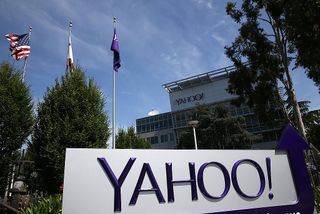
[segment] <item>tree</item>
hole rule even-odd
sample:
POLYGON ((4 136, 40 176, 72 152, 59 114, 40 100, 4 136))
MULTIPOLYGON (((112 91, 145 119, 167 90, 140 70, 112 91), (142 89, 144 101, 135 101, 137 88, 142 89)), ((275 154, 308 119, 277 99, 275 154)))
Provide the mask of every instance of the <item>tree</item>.
POLYGON ((296 67, 301 66, 306 70, 308 77, 312 79, 319 88, 320 93, 320 60, 319 62, 320 54, 320 26, 319 22, 320 18, 320 0, 291 0, 289 1, 284 1, 283 7, 286 26, 286 31, 288 38, 292 43, 297 50, 297 58, 295 64, 296 67))
POLYGON ((106 143, 109 136, 108 119, 104 111, 104 100, 100 91, 91 79, 87 83, 85 75, 80 68, 76 68, 71 75, 67 75, 66 77, 62 77, 60 81, 56 80, 55 84, 52 88, 48 88, 43 100, 38 106, 36 121, 32 138, 32 144, 30 144, 30 148, 35 164, 44 183, 45 190, 51 193, 55 193, 59 192, 59 187, 63 182, 65 154, 66 148, 106 148, 106 143))
POLYGON ((318 151, 320 151, 320 140, 319 142, 320 136, 320 115, 318 111, 318 117, 317 122, 318 123, 311 125, 308 131, 307 137, 308 135, 308 140, 313 146, 317 148, 318 151))
POLYGON ((150 143, 149 143, 144 139, 136 135, 135 130, 136 129, 132 126, 131 126, 126 130, 121 128, 120 130, 119 128, 116 138, 116 148, 119 149, 150 149, 151 147, 150 143))
POLYGON ((27 138, 31 133, 34 119, 32 110, 33 106, 32 99, 30 95, 29 88, 21 81, 19 72, 13 68, 13 66, 6 62, 2 62, 0 66, 0 137, 0 192, 2 197, 7 182, 9 166, 13 161, 14 156, 13 155, 23 144, 27 142, 27 138))
MULTIPOLYGON (((299 104, 301 110, 303 121, 306 127, 307 139, 311 146, 315 146, 319 151, 320 149, 320 140, 319 142, 320 136, 320 109, 310 111, 309 108, 310 101, 300 101, 299 104)), ((289 116, 293 117, 292 116, 292 110, 291 106, 288 106, 288 110, 289 116)))
POLYGON ((230 47, 226 47, 226 54, 233 62, 237 69, 236 72, 231 73, 229 81, 229 92, 240 96, 240 101, 244 102, 250 106, 254 106, 259 110, 263 110, 267 106, 267 113, 270 113, 274 107, 279 104, 271 105, 281 98, 277 91, 278 82, 281 82, 288 96, 291 105, 293 109, 294 119, 298 129, 301 134, 306 137, 305 129, 296 97, 291 76, 292 69, 290 65, 297 53, 293 42, 289 40, 287 33, 286 17, 283 8, 284 0, 244 0, 241 9, 237 9, 235 3, 228 3, 226 9, 227 13, 236 23, 240 24, 239 35, 230 47))
MULTIPOLYGON (((207 107, 201 106, 197 108, 192 117, 194 119, 199 121, 199 125, 196 129, 198 148, 201 149, 247 149, 251 148, 252 144, 257 140, 257 137, 252 135, 243 128, 241 124, 243 123, 243 118, 240 117, 236 118, 231 116, 227 109, 223 106, 216 106, 211 109, 207 107)), ((182 135, 178 144, 178 149, 194 149, 194 141, 192 131, 189 127, 182 135)))

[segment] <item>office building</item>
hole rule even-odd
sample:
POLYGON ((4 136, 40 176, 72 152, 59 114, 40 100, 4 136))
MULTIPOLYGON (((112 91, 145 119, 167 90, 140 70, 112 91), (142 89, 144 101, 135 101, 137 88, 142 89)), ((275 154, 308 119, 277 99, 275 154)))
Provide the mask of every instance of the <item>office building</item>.
POLYGON ((226 106, 233 117, 241 116, 245 118, 245 122, 244 126, 248 132, 259 134, 263 137, 260 142, 253 145, 253 148, 266 149, 273 149, 279 137, 280 133, 280 127, 268 127, 259 121, 253 110, 247 106, 242 106, 238 107, 231 105, 231 101, 238 97, 235 95, 229 94, 226 90, 228 86, 228 75, 236 69, 232 66, 224 68, 197 75, 172 82, 163 85, 164 89, 168 92, 170 101, 171 112, 169 112, 137 119, 136 122, 136 129, 139 136, 149 141, 154 149, 175 149, 182 130, 188 128, 188 122, 190 119, 190 113, 199 105, 213 106, 216 105, 222 105, 226 106))

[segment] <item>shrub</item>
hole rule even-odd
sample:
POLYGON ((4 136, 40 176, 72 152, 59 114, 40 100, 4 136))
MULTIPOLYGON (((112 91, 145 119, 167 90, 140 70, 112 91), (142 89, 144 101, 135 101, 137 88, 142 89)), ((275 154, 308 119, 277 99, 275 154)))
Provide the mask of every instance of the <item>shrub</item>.
POLYGON ((60 193, 59 195, 51 196, 47 199, 42 199, 35 203, 30 204, 27 208, 23 210, 23 214, 61 214, 62 212, 62 196, 60 193))

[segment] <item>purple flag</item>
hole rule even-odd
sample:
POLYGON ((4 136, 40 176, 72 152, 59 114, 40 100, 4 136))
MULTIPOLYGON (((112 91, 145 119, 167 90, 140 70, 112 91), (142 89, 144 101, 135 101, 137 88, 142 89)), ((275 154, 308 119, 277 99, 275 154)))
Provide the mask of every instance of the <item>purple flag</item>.
POLYGON ((111 51, 113 51, 114 52, 113 67, 115 71, 119 71, 118 70, 121 66, 120 52, 119 47, 118 40, 115 28, 114 30, 114 34, 113 39, 111 46, 111 51))

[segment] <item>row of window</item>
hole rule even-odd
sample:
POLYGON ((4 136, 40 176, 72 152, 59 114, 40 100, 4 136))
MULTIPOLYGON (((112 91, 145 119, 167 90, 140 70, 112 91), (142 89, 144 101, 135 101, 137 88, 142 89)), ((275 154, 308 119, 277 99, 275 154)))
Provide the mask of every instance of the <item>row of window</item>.
MULTIPOLYGON (((137 132, 138 134, 157 131, 161 130, 170 129, 174 127, 177 128, 186 127, 189 119, 190 111, 184 111, 177 113, 172 114, 170 113, 166 113, 150 117, 139 119, 137 121, 137 132)), ((235 106, 229 105, 225 103, 229 110, 232 116, 245 116, 244 127, 250 132, 258 132, 266 129, 266 127, 258 120, 257 116, 253 114, 253 109, 246 106, 237 107, 235 106)), ((152 142, 158 142, 158 140, 153 140, 152 142)), ((161 142, 168 140, 161 140, 160 138, 161 142)), ((150 141, 151 142, 151 138, 150 141)))
POLYGON ((172 120, 170 119, 171 120, 167 120, 155 122, 149 124, 137 125, 137 132, 138 134, 143 133, 157 131, 161 130, 168 129, 172 128, 172 120))
MULTIPOLYGON (((184 111, 186 112, 181 112, 173 114, 174 126, 175 127, 177 128, 184 127, 187 125, 187 121, 190 120, 188 116, 190 113, 190 111, 184 111)), ((250 115, 254 113, 253 109, 249 108, 248 106, 244 106, 238 107, 230 105, 231 106, 228 106, 229 111, 232 116, 241 116, 250 115)))
POLYGON ((248 107, 249 106, 242 106, 238 107, 230 105, 228 109, 229 109, 230 114, 233 116, 242 116, 250 114, 253 114, 254 112, 254 110, 253 109, 248 107))
POLYGON ((158 136, 149 137, 148 136, 147 141, 152 144, 156 144, 159 143, 159 136, 160 138, 160 143, 165 143, 170 141, 174 141, 174 138, 173 133, 169 133, 171 134, 166 134, 158 136))
POLYGON ((138 119, 137 120, 137 125, 142 125, 151 123, 156 122, 164 121, 169 120, 171 120, 171 113, 163 113, 165 114, 161 114, 157 115, 144 118, 138 119))

